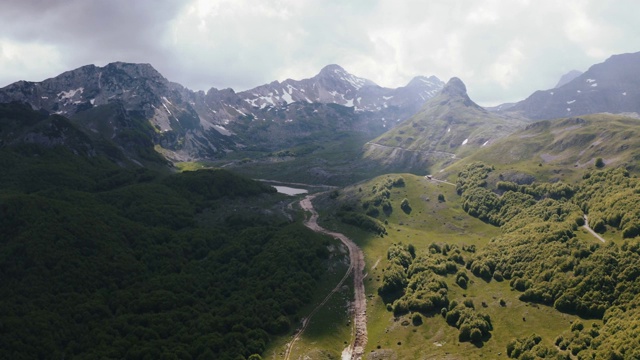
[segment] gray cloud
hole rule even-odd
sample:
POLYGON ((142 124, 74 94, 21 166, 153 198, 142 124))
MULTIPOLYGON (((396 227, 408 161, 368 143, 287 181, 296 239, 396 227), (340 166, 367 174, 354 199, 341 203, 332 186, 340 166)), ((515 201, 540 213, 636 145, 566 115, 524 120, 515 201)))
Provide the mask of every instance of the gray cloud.
POLYGON ((573 69, 583 70, 613 54, 639 51, 640 28, 633 17, 640 12, 640 3, 632 0, 538 0, 455 0, 451 1, 389 0, 366 1, 288 0, 193 0, 188 2, 175 0, 99 1, 72 0, 64 1, 41 1, 31 0, 0 4, 0 86, 22 79, 39 80, 88 63, 103 65, 112 61, 148 62, 168 78, 195 90, 230 87, 241 90, 275 80, 311 77, 327 64, 338 63, 356 75, 368 78, 384 86, 401 86, 417 75, 435 75, 446 81, 449 77, 458 76, 466 83, 472 98, 482 104, 494 104, 522 99, 535 90, 552 87, 562 74, 573 69))

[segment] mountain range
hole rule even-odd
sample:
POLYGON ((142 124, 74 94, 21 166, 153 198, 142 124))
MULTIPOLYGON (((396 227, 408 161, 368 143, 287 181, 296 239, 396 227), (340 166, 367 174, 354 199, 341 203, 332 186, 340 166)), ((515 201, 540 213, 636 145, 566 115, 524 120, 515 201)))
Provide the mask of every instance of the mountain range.
POLYGON ((334 131, 338 129, 366 132, 376 135, 415 113, 426 100, 438 93, 444 83, 435 77, 416 77, 407 86, 394 89, 381 87, 369 80, 351 75, 338 65, 330 65, 322 69, 319 74, 309 79, 277 81, 238 93, 231 89, 202 91, 194 92, 165 78, 149 64, 134 64, 117 62, 101 67, 88 65, 40 82, 20 81, 0 89, 0 102, 18 101, 28 103, 34 108, 65 116, 83 124, 93 133, 106 131, 104 135, 118 142, 122 131, 136 122, 147 122, 153 126, 152 141, 162 147, 164 156, 177 161, 220 157, 226 152, 248 147, 275 150, 292 144, 292 138, 303 137, 320 130, 334 131), (336 120, 322 126, 318 124, 328 117, 336 120), (107 129, 100 125, 106 122, 112 125, 107 129))
MULTIPOLYGON (((582 73, 575 71, 565 74, 554 89, 537 91, 523 101, 485 109, 474 103, 468 96, 463 81, 453 77, 446 86, 438 77, 415 77, 406 86, 393 89, 379 86, 370 80, 352 75, 338 65, 327 65, 315 76, 308 79, 277 81, 240 92, 229 89, 193 91, 168 80, 150 65, 115 62, 102 67, 88 65, 40 82, 19 81, 0 89, 0 103, 23 102, 37 110, 66 117, 87 135, 112 141, 131 161, 144 163, 151 148, 173 162, 221 159, 232 153, 268 154, 311 144, 317 145, 342 134, 355 134, 368 141, 364 148, 365 157, 388 163, 403 163, 423 166, 434 161, 466 155, 533 121, 603 112, 632 114, 640 112, 640 53, 616 55, 582 73)), ((30 136, 31 141, 44 141, 41 136, 30 136)))

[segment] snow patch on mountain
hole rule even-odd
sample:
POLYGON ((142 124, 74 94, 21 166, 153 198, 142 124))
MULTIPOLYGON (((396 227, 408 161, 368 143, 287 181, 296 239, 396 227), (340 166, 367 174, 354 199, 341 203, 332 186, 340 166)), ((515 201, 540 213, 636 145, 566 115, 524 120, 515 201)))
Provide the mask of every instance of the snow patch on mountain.
POLYGON ((81 87, 76 89, 65 91, 63 91, 57 94, 57 96, 60 100, 64 100, 73 98, 79 92, 81 95, 84 91, 84 87, 81 87))
POLYGON ((282 100, 288 104, 293 103, 294 101, 291 95, 291 88, 289 88, 289 93, 285 92, 283 94, 281 98, 282 98, 282 100))

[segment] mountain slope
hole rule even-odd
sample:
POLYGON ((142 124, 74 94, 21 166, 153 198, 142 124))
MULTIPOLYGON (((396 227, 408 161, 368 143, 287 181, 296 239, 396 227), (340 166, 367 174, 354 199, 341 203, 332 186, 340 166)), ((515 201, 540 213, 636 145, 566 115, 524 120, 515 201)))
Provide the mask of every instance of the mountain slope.
POLYGON ((577 117, 540 121, 529 125, 524 129, 515 133, 484 148, 446 169, 442 176, 457 174, 464 165, 479 161, 490 163, 500 169, 511 169, 516 172, 533 175, 540 179, 558 179, 562 178, 566 181, 575 174, 579 175, 587 168, 595 166, 596 159, 602 158, 605 167, 623 167, 630 171, 639 172, 638 162, 640 157, 640 119, 610 114, 594 114, 577 117))
POLYGON ((384 163, 390 164, 404 158, 402 162, 412 167, 416 166, 423 167, 443 159, 448 159, 465 156, 512 132, 522 125, 522 121, 518 119, 497 115, 486 110, 476 104, 468 97, 464 83, 459 78, 452 78, 437 96, 427 101, 420 112, 367 144, 365 157, 379 159, 384 163))
POLYGON ((557 88, 536 92, 524 100, 505 110, 505 112, 514 112, 531 119, 537 120, 606 112, 615 113, 640 113, 640 52, 628 54, 614 55, 602 63, 594 65, 585 72, 571 81, 557 88))

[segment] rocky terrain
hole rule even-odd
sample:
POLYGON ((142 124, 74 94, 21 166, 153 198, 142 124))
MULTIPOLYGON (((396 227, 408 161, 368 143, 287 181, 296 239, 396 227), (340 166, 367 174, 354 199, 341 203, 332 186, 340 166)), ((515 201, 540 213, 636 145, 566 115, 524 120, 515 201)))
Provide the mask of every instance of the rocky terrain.
POLYGON ((297 139, 312 136, 319 131, 349 130, 371 133, 373 137, 412 115, 444 85, 438 78, 415 77, 407 86, 394 89, 380 87, 371 81, 350 74, 338 65, 330 65, 322 69, 319 74, 309 79, 277 81, 238 93, 231 89, 211 89, 206 92, 190 90, 165 78, 149 64, 134 64, 117 62, 101 67, 88 65, 40 82, 21 81, 0 89, 0 102, 24 101, 34 108, 76 119, 94 133, 102 133, 118 142, 120 132, 133 122, 149 124, 153 127, 146 135, 163 148, 164 155, 175 160, 204 159, 218 157, 229 151, 249 147, 271 150, 294 145, 297 139))

